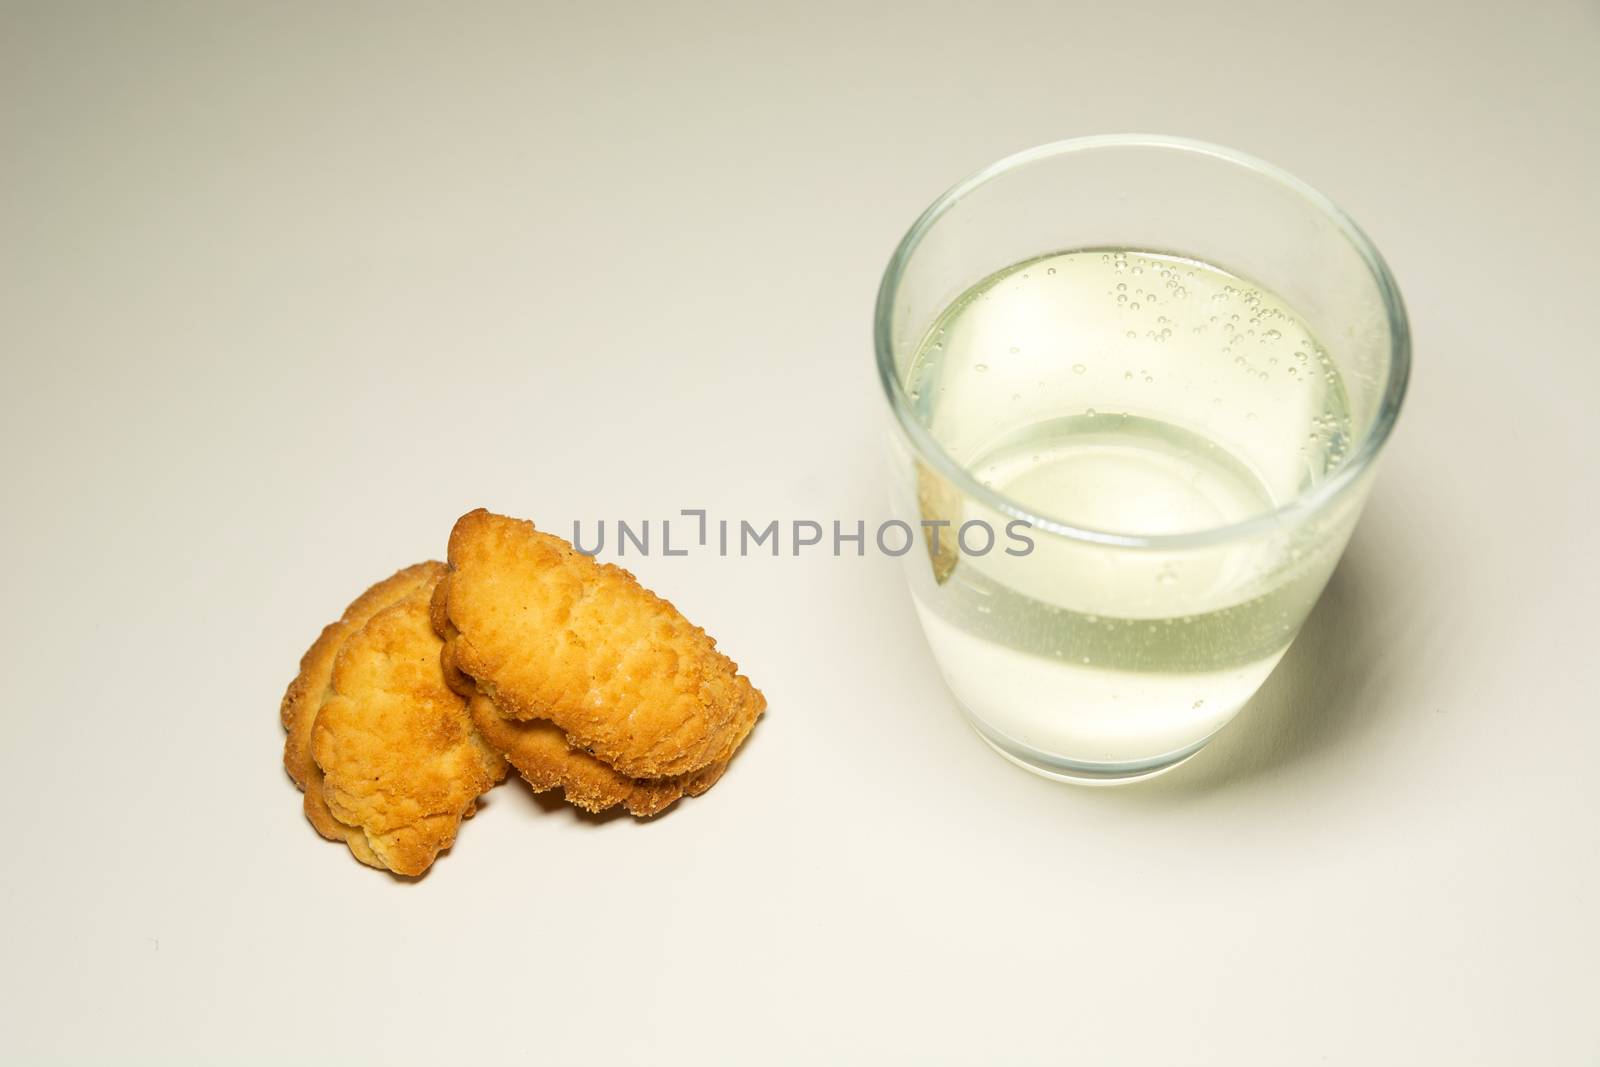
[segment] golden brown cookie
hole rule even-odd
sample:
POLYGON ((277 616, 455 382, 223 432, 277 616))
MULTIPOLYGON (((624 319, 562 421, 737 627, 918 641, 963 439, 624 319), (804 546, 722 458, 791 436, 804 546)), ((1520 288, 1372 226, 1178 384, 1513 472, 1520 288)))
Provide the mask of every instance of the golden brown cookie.
MULTIPOLYGON (((546 719, 513 720, 503 716, 490 698, 478 691, 474 680, 456 667, 447 645, 441 657, 441 668, 451 689, 469 699, 469 710, 476 728, 486 741, 510 762, 537 793, 560 788, 567 802, 596 814, 620 805, 637 817, 648 817, 660 813, 683 796, 700 796, 719 780, 729 763, 725 760, 687 774, 664 778, 630 778, 591 754, 573 748, 560 728, 546 719)), ((430 602, 430 619, 437 633, 447 638, 456 634, 445 609, 448 580, 438 582, 430 602)))
POLYGON ((421 874, 454 839, 461 820, 474 812, 477 798, 506 775, 506 763, 473 728, 464 699, 449 688, 440 669, 441 642, 428 620, 432 584, 425 584, 377 614, 347 638, 336 659, 328 694, 317 715, 312 734, 312 754, 323 775, 323 795, 336 820, 361 832, 363 842, 351 842, 352 851, 363 859, 363 844, 385 868, 404 875, 421 874))
POLYGON ((432 611, 448 638, 441 671, 469 674, 502 715, 513 720, 549 719, 561 729, 569 743, 629 777, 656 779, 684 775, 727 762, 765 707, 764 698, 704 631, 688 622, 671 604, 643 588, 629 572, 581 554, 561 538, 537 531, 531 523, 478 510, 459 519, 448 542, 451 571, 432 611))
POLYGON ((682 796, 698 796, 715 784, 726 768, 727 760, 681 776, 653 779, 629 778, 595 757, 572 748, 561 729, 545 719, 518 721, 503 718, 489 698, 478 692, 470 698, 470 713, 475 726, 488 743, 507 758, 537 793, 559 788, 569 803, 595 814, 620 805, 635 816, 648 817, 663 811, 682 796))
POLYGON ((324 837, 344 841, 362 863, 408 875, 420 875, 453 840, 461 819, 473 813, 477 796, 506 775, 506 764, 472 728, 464 699, 448 689, 438 664, 442 645, 427 617, 433 587, 446 572, 443 564, 432 562, 409 567, 362 594, 339 621, 327 627, 302 661, 302 670, 285 695, 281 715, 288 734, 284 765, 306 792, 306 816, 324 837))
POLYGON ((316 715, 327 693, 337 654, 349 635, 364 626, 377 612, 401 600, 419 588, 434 585, 447 570, 442 563, 431 561, 407 567, 368 589, 347 607, 341 618, 325 627, 317 640, 302 658, 299 673, 289 685, 280 706, 280 719, 287 733, 283 761, 288 774, 304 793, 303 809, 307 818, 323 837, 345 842, 352 828, 339 823, 328 809, 322 794, 322 773, 311 758, 310 741, 316 715))

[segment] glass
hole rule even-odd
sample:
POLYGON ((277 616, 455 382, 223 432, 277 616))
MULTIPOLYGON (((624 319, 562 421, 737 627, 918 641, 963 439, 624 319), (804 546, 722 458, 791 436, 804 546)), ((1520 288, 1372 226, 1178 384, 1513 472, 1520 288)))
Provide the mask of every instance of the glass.
POLYGON ((1408 378, 1411 346, 1402 301, 1385 263, 1354 223, 1318 192, 1272 165, 1217 146, 1164 136, 1101 136, 1047 144, 1002 160, 953 187, 917 220, 894 253, 877 296, 875 357, 889 407, 893 515, 915 536, 903 558, 920 621, 945 681, 981 738, 1026 769, 1064 781, 1114 782, 1153 776, 1188 759, 1237 713, 1282 657, 1336 565, 1371 486, 1374 462, 1397 417, 1408 378))

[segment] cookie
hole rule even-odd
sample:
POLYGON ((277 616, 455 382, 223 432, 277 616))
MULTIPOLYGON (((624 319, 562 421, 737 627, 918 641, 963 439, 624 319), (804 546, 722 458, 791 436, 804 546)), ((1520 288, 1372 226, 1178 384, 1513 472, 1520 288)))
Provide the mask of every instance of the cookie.
POLYGON ((292 777, 306 790, 306 815, 323 836, 344 841, 360 861, 404 875, 420 875, 454 839, 461 820, 473 812, 478 797, 507 774, 506 763, 473 728, 465 699, 448 688, 440 667, 441 642, 429 621, 429 602, 445 567, 435 562, 408 568, 363 594, 339 621, 326 629, 302 662, 302 670, 285 695, 282 715, 289 737, 284 761, 292 777))
POLYGON ((564 539, 536 530, 533 524, 477 509, 459 519, 448 541, 450 572, 431 612, 447 639, 440 672, 470 676, 503 717, 518 721, 546 719, 558 726, 570 746, 605 763, 629 779, 671 779, 726 763, 765 708, 765 699, 704 631, 690 623, 673 605, 642 587, 630 572, 579 553, 564 539))
POLYGON ((447 569, 442 563, 431 561, 410 566, 373 585, 348 606, 339 619, 327 625, 301 660, 299 673, 290 683, 280 704, 280 720, 286 732, 283 762, 287 773, 304 794, 303 807, 307 819, 320 834, 332 840, 345 841, 350 829, 334 818, 323 799, 321 772, 311 757, 310 742, 314 722, 331 680, 336 656, 348 636, 366 624, 377 612, 401 600, 419 588, 435 585, 447 569))

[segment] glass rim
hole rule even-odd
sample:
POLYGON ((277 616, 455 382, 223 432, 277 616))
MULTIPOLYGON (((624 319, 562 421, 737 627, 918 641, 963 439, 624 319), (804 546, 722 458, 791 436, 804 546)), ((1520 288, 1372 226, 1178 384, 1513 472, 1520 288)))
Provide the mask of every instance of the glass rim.
POLYGON ((1300 522, 1340 498, 1372 464, 1395 424, 1408 385, 1411 360, 1411 340, 1405 308, 1397 286, 1382 256, 1356 223, 1326 196, 1290 173, 1256 157, 1215 144, 1182 137, 1147 134, 1112 134, 1080 137, 1046 143, 1007 156, 958 181, 924 210, 900 241, 884 273, 875 304, 874 335, 878 375, 897 421, 921 459, 967 496, 998 512, 1064 539, 1126 548, 1179 550, 1221 544, 1300 522), (1381 294, 1389 330, 1388 378, 1376 412, 1363 437, 1331 475, 1277 507, 1228 524, 1175 534, 1138 535, 1080 526, 1036 512, 979 481, 944 449, 915 415, 894 361, 892 315, 904 270, 928 231, 960 200, 997 177, 1048 158, 1102 148, 1161 148, 1204 155, 1257 172, 1303 198, 1333 222, 1364 261, 1381 294))

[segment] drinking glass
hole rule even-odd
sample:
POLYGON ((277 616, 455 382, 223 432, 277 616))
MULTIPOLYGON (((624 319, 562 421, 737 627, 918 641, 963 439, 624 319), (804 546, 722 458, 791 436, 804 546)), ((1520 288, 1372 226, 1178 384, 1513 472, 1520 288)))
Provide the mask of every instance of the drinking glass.
POLYGON ((880 286, 875 315, 876 360, 888 406, 891 507, 911 546, 903 555, 912 596, 934 660, 972 727, 1001 755, 1048 778, 1089 783, 1126 782, 1164 772, 1195 754, 1238 712, 1281 659, 1337 564, 1370 489, 1375 461, 1395 422, 1409 377, 1410 343, 1403 303, 1386 264, 1354 223, 1319 192, 1274 166, 1226 148, 1168 136, 1122 135, 1067 140, 1017 153, 969 177, 932 203, 898 245, 880 286), (1235 483, 1260 494, 1233 500, 1209 519, 1204 486, 1235 483), (1042 464, 1011 482, 995 481, 997 450, 1042 464), (1200 511, 1185 512, 1155 488, 1163 480, 1201 497, 1200 511), (1316 393, 1327 410, 1302 425, 1302 398, 1316 393), (1050 495, 1011 488, 1049 483, 1050 495), (1291 354, 1283 335, 1306 338, 1291 354))

